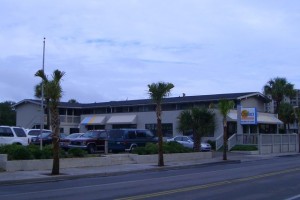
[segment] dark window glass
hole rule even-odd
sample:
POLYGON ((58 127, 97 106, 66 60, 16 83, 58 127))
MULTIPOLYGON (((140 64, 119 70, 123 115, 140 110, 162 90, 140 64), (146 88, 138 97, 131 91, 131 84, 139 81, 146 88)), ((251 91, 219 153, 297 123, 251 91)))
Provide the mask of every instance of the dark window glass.
POLYGON ((136 137, 135 131, 128 131, 128 136, 127 134, 128 139, 135 139, 136 137))
POLYGON ((16 133, 17 137, 26 137, 26 135, 25 131, 21 128, 13 128, 14 132, 16 133))
POLYGON ((106 131, 102 131, 98 133, 98 137, 102 139, 106 139, 107 138, 107 134, 106 131))
POLYGON ((10 128, 4 127, 0 127, 0 136, 3 137, 14 137, 13 133, 10 128))
POLYGON ((142 130, 137 130, 136 135, 137 138, 146 138, 146 132, 142 130))
POLYGON ((123 138, 124 131, 122 130, 110 130, 109 133, 109 138, 114 139, 119 139, 123 138))
MULTIPOLYGON (((171 123, 164 123, 162 124, 162 128, 163 136, 166 137, 172 137, 173 135, 173 124, 171 123)), ((157 132, 156 134, 157 129, 157 125, 155 124, 145 124, 145 129, 147 129, 151 131, 155 136, 157 136, 157 132)))

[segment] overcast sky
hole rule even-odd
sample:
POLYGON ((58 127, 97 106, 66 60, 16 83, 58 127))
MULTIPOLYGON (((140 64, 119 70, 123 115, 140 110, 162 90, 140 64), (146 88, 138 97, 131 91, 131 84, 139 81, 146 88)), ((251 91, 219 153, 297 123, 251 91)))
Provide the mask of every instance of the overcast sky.
POLYGON ((55 68, 67 73, 62 81, 63 95, 61 101, 75 99, 81 103, 139 99, 149 98, 146 85, 159 81, 170 82, 175 85, 171 96, 212 94, 244 92, 262 92, 263 85, 273 77, 284 77, 300 90, 300 1, 295 0, 151 0, 5 0, 0 0, 0 102, 9 100, 17 102, 26 99, 34 99, 34 86, 40 82, 39 78, 34 76, 35 72, 42 68, 43 38, 46 37, 45 72, 50 77, 55 68))

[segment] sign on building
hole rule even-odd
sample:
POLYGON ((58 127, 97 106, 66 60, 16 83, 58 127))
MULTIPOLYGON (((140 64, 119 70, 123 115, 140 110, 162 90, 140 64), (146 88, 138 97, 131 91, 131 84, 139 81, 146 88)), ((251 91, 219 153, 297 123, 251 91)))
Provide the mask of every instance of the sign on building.
POLYGON ((253 124, 257 124, 257 113, 256 108, 241 108, 241 123, 242 125, 253 124))

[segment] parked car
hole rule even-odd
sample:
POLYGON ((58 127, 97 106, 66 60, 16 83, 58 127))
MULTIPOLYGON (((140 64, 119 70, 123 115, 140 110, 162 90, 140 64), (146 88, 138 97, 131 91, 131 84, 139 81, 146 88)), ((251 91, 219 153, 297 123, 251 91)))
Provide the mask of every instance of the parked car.
MULTIPOLYGON (((42 140, 42 144, 43 146, 52 144, 52 139, 53 133, 51 132, 44 132, 39 135, 35 137, 33 137, 31 138, 31 142, 30 142, 31 144, 40 145, 40 141, 42 140)), ((59 136, 60 139, 65 138, 67 135, 63 133, 60 133, 59 136)))
POLYGON ((11 144, 15 144, 24 145, 24 146, 28 145, 28 139, 24 128, 19 127, 1 126, 0 127, 0 145, 11 144))
MULTIPOLYGON (((168 142, 173 141, 175 141, 179 143, 185 147, 193 149, 194 147, 194 141, 192 137, 188 136, 176 136, 167 140, 168 142)), ((211 151, 211 146, 210 144, 205 142, 201 142, 200 152, 201 151, 211 151)))
POLYGON ((73 133, 69 135, 68 135, 64 138, 60 139, 60 147, 65 150, 68 150, 69 149, 68 145, 69 146, 71 138, 72 139, 81 137, 84 133, 73 133))
MULTIPOLYGON (((31 138, 36 137, 40 134, 41 134, 41 129, 26 129, 26 133, 28 138, 28 142, 30 145, 31 141, 31 138)), ((51 130, 44 129, 43 128, 42 133, 46 132, 50 132, 51 134, 51 130)))
POLYGON ((144 129, 113 129, 108 131, 108 150, 113 152, 126 151, 130 152, 135 148, 141 146, 145 146, 147 142, 148 143, 157 143, 157 140, 150 130, 144 129))
POLYGON ((105 141, 107 138, 107 131, 103 130, 90 130, 92 131, 88 131, 79 137, 77 138, 70 139, 68 147, 69 149, 72 148, 78 148, 89 151, 87 152, 91 154, 98 152, 104 152, 105 150, 105 141))

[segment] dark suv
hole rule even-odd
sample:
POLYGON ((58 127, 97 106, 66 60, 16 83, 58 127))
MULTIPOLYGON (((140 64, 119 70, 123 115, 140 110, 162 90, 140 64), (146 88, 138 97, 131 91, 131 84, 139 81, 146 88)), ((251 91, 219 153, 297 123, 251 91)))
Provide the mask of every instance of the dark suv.
POLYGON ((69 150, 71 148, 78 148, 86 150, 90 153, 103 152, 105 151, 105 141, 107 138, 107 132, 104 130, 90 130, 92 131, 88 131, 79 137, 78 138, 70 139, 70 141, 68 146, 69 150))
POLYGON ((141 146, 145 146, 147 142, 148 143, 157 143, 157 140, 150 130, 144 129, 113 129, 108 131, 108 147, 109 151, 116 152, 123 151, 127 151, 131 152, 134 148, 141 146))

